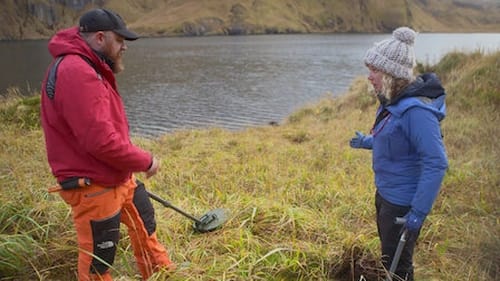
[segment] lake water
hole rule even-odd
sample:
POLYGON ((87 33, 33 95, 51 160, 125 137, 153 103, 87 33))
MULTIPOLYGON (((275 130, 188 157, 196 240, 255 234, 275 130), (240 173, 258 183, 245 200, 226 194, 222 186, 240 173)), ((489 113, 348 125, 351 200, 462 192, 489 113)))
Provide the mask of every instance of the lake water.
MULTIPOLYGON (((294 111, 327 95, 340 95, 346 91, 355 77, 368 75, 361 59, 365 52, 373 43, 390 37, 390 34, 331 34, 327 35, 271 35, 224 37, 146 38, 128 43, 129 48, 125 56, 126 70, 117 76, 120 91, 125 103, 132 133, 145 136, 153 136, 179 129, 218 127, 235 130, 282 121, 294 111)), ((46 47, 47 40, 31 41, 0 41, 0 89, 3 94, 8 86, 16 86, 22 89, 38 90, 46 68, 51 60, 46 47)), ((479 50, 486 52, 500 50, 500 33, 492 34, 419 34, 415 45, 417 60, 424 63, 436 64, 442 56, 451 51, 469 52, 479 50)))

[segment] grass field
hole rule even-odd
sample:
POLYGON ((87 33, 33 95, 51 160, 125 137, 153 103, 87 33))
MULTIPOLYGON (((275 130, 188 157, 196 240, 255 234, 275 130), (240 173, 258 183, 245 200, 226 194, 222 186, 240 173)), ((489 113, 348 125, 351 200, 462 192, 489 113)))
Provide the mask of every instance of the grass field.
MULTIPOLYGON (((191 227, 191 221, 172 210, 155 203, 159 237, 179 267, 169 280, 375 280, 379 277, 379 245, 374 218, 374 188, 370 151, 352 150, 347 143, 356 130, 368 132, 373 121, 377 101, 369 95, 366 78, 354 80, 348 93, 339 98, 328 98, 306 107, 289 116, 286 123, 279 126, 267 126, 232 132, 220 129, 180 131, 154 139, 135 138, 134 142, 151 151, 161 160, 161 172, 145 182, 149 189, 189 213, 199 216, 212 209, 221 207, 230 210, 229 220, 221 229, 205 234, 196 234, 191 227)), ((450 164, 441 192, 431 213, 425 223, 415 254, 416 280, 466 280, 475 281, 498 280, 500 271, 500 193, 500 150, 498 146, 500 114, 500 52, 488 55, 477 52, 472 54, 450 53, 434 66, 419 66, 419 70, 434 70, 442 79, 447 91, 448 117, 441 123, 450 164)), ((77 251, 70 210, 57 194, 49 194, 46 189, 54 184, 46 159, 43 136, 38 124, 38 96, 23 98, 13 88, 0 103, 0 178, 3 182, 0 203, 0 280, 75 280, 77 251)), ((140 280, 126 236, 126 229, 121 229, 123 235, 112 271, 117 280, 140 280)), ((150 280, 164 280, 165 274, 157 273, 150 280)))

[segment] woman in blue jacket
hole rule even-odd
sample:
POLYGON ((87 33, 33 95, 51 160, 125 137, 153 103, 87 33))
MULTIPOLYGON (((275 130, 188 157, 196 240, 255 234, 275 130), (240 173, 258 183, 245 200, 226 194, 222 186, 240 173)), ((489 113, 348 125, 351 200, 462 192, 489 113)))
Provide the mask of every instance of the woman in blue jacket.
POLYGON ((401 27, 394 31, 391 38, 377 43, 367 51, 364 61, 370 72, 368 79, 371 83, 380 102, 373 127, 368 136, 356 131, 356 136, 350 140, 350 147, 372 149, 372 158, 376 189, 375 200, 378 232, 382 248, 382 261, 385 268, 389 270, 402 231, 407 230, 410 235, 401 255, 395 274, 400 278, 395 280, 413 280, 413 250, 422 225, 438 194, 448 163, 439 123, 445 116, 445 92, 436 74, 428 73, 414 78, 413 69, 415 62, 413 46, 416 34, 411 28, 401 27), (396 217, 403 217, 407 220, 404 225, 395 224, 396 217))

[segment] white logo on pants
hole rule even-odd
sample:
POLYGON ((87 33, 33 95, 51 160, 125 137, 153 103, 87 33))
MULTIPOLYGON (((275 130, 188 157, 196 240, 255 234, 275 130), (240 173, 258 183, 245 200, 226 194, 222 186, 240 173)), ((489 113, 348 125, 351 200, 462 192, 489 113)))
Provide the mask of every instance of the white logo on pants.
POLYGON ((97 247, 101 249, 105 249, 112 248, 114 245, 113 241, 104 241, 104 242, 97 244, 97 247))

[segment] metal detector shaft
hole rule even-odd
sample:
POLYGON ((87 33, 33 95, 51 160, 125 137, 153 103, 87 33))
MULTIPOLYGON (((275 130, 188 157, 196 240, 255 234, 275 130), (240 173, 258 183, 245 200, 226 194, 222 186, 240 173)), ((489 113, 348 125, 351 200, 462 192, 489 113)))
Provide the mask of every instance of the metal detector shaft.
POLYGON ((203 224, 203 222, 193 216, 174 206, 169 202, 154 194, 149 191, 147 191, 148 194, 151 198, 160 203, 164 206, 170 208, 187 217, 195 222, 199 224, 203 224))

